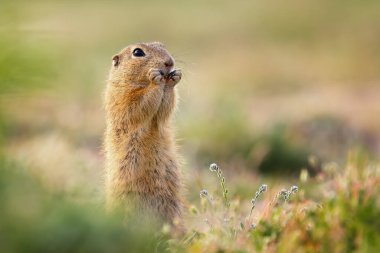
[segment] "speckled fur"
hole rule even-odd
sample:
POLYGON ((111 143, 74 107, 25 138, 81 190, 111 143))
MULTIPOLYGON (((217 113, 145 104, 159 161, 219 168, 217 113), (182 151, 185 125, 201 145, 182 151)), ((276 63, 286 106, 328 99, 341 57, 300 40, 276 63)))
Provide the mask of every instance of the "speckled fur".
POLYGON ((170 127, 170 118, 176 106, 176 96, 175 85, 182 78, 179 69, 176 78, 165 83, 160 76, 153 69, 169 71, 173 68, 165 66, 165 62, 175 62, 162 43, 155 42, 132 45, 127 47, 114 57, 114 63, 110 72, 105 95, 106 123, 105 143, 106 159, 106 200, 108 209, 122 208, 134 210, 138 212, 151 211, 163 220, 172 224, 181 219, 182 208, 183 204, 181 190, 182 189, 175 145, 170 127), (132 57, 132 51, 138 47, 143 49, 146 55, 142 57, 132 57))

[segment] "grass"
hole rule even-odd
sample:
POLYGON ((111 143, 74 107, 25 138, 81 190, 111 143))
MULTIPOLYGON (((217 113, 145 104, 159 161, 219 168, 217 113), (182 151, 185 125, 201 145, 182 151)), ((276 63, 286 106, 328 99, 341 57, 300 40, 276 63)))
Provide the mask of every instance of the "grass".
MULTIPOLYGON (((203 208, 199 215, 204 218, 206 225, 201 229, 194 229, 192 241, 186 245, 187 252, 377 252, 380 248, 379 235, 380 223, 377 218, 380 214, 380 202, 378 196, 380 192, 380 168, 378 164, 370 162, 357 153, 351 155, 346 165, 340 167, 333 163, 325 164, 321 172, 316 178, 309 180, 304 177, 298 183, 299 187, 294 186, 278 191, 275 185, 268 187, 268 192, 263 191, 267 186, 261 186, 252 200, 253 215, 249 214, 248 208, 239 201, 232 199, 231 209, 227 210, 211 196, 207 197, 214 199, 212 203, 207 202, 207 208, 203 208), (261 201, 256 200, 259 195, 263 195, 261 201), (254 209, 257 201, 260 205, 258 209, 254 209), (312 190, 312 194, 308 194, 312 190)), ((221 195, 218 202, 223 202, 221 195)))
POLYGON ((251 186, 258 189, 251 199, 245 199, 228 191, 229 183, 218 166, 213 163, 206 175, 217 180, 220 185, 215 191, 200 190, 200 199, 189 204, 185 220, 187 232, 184 236, 171 238, 169 227, 144 226, 141 220, 131 219, 125 221, 119 216, 106 215, 103 210, 102 202, 96 201, 89 202, 79 199, 74 195, 58 193, 45 188, 25 170, 2 159, 0 173, 0 200, 2 204, 0 211, 0 252, 163 252, 377 252, 380 248, 380 223, 378 218, 380 214, 380 169, 379 164, 368 161, 364 154, 352 153, 344 167, 331 162, 322 166, 322 170, 314 179, 303 174, 297 182, 297 186, 288 185, 283 189, 274 184, 251 186))
POLYGON ((377 252, 380 246, 378 242, 380 225, 376 218, 380 213, 380 205, 377 195, 380 189, 380 169, 378 164, 372 164, 357 155, 353 154, 345 166, 339 167, 335 164, 325 164, 321 173, 314 179, 308 180, 304 175, 298 183, 299 187, 293 186, 288 189, 277 190, 276 186, 261 186, 252 200, 253 215, 249 213, 249 208, 238 199, 231 199, 231 209, 225 210, 223 196, 216 199, 208 193, 207 198, 213 200, 203 202, 201 212, 193 212, 199 220, 199 215, 204 217, 205 225, 200 229, 194 229, 190 242, 186 246, 187 252, 377 252), (259 195, 263 195, 262 199, 258 201, 259 195), (259 203, 258 209, 254 209, 257 203, 259 203), (307 194, 312 190, 312 194, 307 194))
POLYGON ((166 249, 164 238, 168 236, 164 234, 154 233, 146 227, 142 226, 140 221, 132 219, 125 222, 121 216, 106 215, 103 209, 102 202, 92 202, 84 201, 74 195, 51 191, 45 187, 35 178, 23 168, 2 158, 0 162, 0 200, 2 204, 0 211, 0 251, 4 253, 19 252, 137 252, 153 252, 157 249, 159 253, 166 249))

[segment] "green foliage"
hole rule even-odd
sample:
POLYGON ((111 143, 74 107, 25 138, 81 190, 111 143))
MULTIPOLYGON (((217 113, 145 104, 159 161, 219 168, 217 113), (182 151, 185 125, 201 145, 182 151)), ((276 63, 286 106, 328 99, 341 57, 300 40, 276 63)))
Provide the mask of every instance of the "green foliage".
POLYGON ((297 175, 301 169, 308 166, 308 157, 310 152, 305 144, 296 144, 295 141, 289 133, 289 127, 279 124, 262 136, 253 135, 252 131, 245 125, 243 120, 229 120, 228 123, 221 121, 213 124, 213 128, 218 129, 215 131, 211 128, 203 127, 198 123, 199 130, 192 130, 200 136, 207 136, 208 141, 196 147, 198 152, 196 155, 201 163, 205 163, 210 160, 218 160, 225 164, 234 164, 234 162, 242 163, 243 167, 258 171, 265 174, 290 175, 297 175))
POLYGON ((155 251, 164 252, 168 246, 164 234, 158 235, 153 226, 149 228, 143 226, 142 221, 133 219, 126 222, 120 217, 105 214, 100 203, 96 204, 80 201, 70 197, 47 191, 23 169, 2 159, 0 165, 0 251, 4 253, 11 252, 151 252, 155 251))
POLYGON ((0 56, 0 94, 18 91, 25 91, 25 89, 32 90, 36 88, 46 87, 56 76, 56 70, 57 66, 55 66, 52 60, 52 53, 38 41, 25 43, 23 33, 21 32, 11 35, 1 34, 2 38, 0 41, 0 46, 2 53, 0 56))
MULTIPOLYGON (((378 164, 369 162, 362 153, 352 153, 346 166, 339 167, 335 164, 325 164, 317 179, 309 182, 301 187, 292 186, 287 190, 280 190, 271 200, 266 197, 261 201, 263 205, 253 213, 257 222, 251 224, 252 220, 250 215, 247 220, 245 205, 237 204, 236 200, 231 200, 231 212, 225 212, 223 206, 223 196, 208 196, 212 203, 199 214, 206 218, 206 228, 192 230, 189 234, 191 238, 187 252, 198 252, 193 248, 200 247, 206 252, 346 252, 378 252, 380 248, 380 222, 378 218, 380 214, 380 202, 378 197, 380 193, 380 168, 378 164), (315 185, 319 186, 313 189, 320 198, 314 199, 307 197, 304 188, 315 185), (203 236, 194 237, 195 233, 203 236)), ((266 185, 259 188, 267 189, 266 185)), ((256 197, 252 203, 256 204, 256 197)))
MULTIPOLYGON (((133 219, 126 221, 119 217, 104 214, 100 203, 82 200, 70 195, 47 190, 24 168, 3 158, 0 165, 0 201, 2 205, 0 211, 0 252, 150 252, 154 251, 189 252, 362 252, 376 252, 380 250, 379 235, 380 223, 378 219, 380 212, 380 172, 378 164, 368 161, 362 152, 355 155, 351 155, 347 165, 340 167, 335 164, 325 164, 316 178, 306 182, 304 178, 299 191, 297 187, 291 187, 287 190, 268 189, 266 184, 259 187, 251 203, 255 208, 250 208, 242 202, 248 202, 232 194, 228 199, 230 206, 226 210, 224 190, 219 191, 213 196, 206 191, 202 191, 200 209, 193 205, 189 214, 191 218, 186 221, 187 232, 183 238, 175 238, 168 240, 167 234, 156 228, 143 226, 141 220, 133 219), (309 197, 306 190, 309 186, 313 190, 316 197, 309 197)), ((217 166, 212 166, 210 174, 218 171, 217 166)))
POLYGON ((187 145, 196 150, 195 156, 197 157, 200 164, 206 164, 211 160, 216 160, 222 162, 247 160, 255 142, 255 139, 247 125, 245 124, 242 115, 232 115, 221 108, 220 113, 224 113, 224 117, 220 117, 223 115, 216 115, 210 116, 211 120, 197 121, 183 127, 184 131, 183 135, 187 138, 187 145), (205 139, 207 136, 207 141, 203 141, 199 144, 199 140, 205 139))
POLYGON ((283 126, 278 126, 270 133, 264 138, 264 142, 267 147, 267 152, 263 159, 259 165, 258 170, 263 173, 268 173, 287 174, 298 175, 301 169, 308 165, 308 158, 307 160, 309 154, 305 146, 301 147, 296 145, 287 137, 286 132, 286 128, 283 126))

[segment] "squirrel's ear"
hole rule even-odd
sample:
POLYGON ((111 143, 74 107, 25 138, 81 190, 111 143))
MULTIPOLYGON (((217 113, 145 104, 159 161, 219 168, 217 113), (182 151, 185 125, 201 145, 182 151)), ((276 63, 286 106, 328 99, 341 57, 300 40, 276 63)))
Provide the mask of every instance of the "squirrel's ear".
POLYGON ((120 61, 120 56, 119 55, 115 55, 114 57, 113 55, 112 62, 113 66, 115 67, 119 65, 120 61))

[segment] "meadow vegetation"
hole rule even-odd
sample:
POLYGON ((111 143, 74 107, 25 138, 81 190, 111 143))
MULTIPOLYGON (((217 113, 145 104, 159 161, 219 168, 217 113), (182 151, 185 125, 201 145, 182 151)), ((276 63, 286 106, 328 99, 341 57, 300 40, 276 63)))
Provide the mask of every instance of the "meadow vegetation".
POLYGON ((224 176, 222 171, 216 164, 210 165, 210 171, 204 171, 205 176, 216 179, 217 187, 212 191, 205 189, 199 190, 199 199, 189 205, 185 221, 187 230, 184 236, 172 238, 170 226, 142 226, 143 222, 138 219, 123 219, 122 215, 107 215, 99 202, 84 200, 76 196, 48 190, 23 169, 2 159, 0 183, 0 198, 2 205, 0 217, 1 252, 185 252, 376 252, 380 249, 379 236, 380 223, 378 218, 380 214, 380 166, 368 160, 362 153, 352 153, 344 166, 339 166, 335 163, 324 164, 320 173, 315 178, 309 178, 307 171, 302 171, 299 180, 294 180, 298 185, 283 184, 287 188, 279 188, 280 184, 252 184, 252 188, 257 190, 251 199, 243 198, 228 188, 228 180, 224 176))

